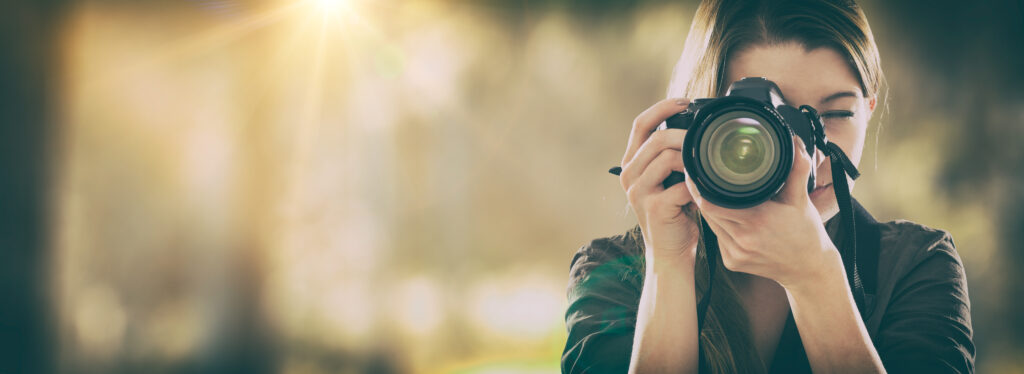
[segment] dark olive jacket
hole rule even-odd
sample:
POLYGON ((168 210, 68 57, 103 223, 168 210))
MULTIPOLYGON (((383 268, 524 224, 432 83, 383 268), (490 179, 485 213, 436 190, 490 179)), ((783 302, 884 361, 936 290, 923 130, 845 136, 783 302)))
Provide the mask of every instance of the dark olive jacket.
MULTIPOLYGON (((860 205, 854 201, 858 249, 857 259, 866 292, 866 313, 861 317, 888 373, 973 373, 975 352, 966 279, 961 260, 948 233, 906 221, 878 222, 860 205)), ((571 261, 567 311, 565 317, 568 336, 562 358, 562 373, 624 373, 628 371, 638 308, 644 277, 642 244, 627 234, 594 240, 580 248, 571 261)), ((810 367, 791 312, 784 327, 769 373, 811 373, 810 367)), ((836 232, 839 218, 826 223, 830 233, 836 232)))

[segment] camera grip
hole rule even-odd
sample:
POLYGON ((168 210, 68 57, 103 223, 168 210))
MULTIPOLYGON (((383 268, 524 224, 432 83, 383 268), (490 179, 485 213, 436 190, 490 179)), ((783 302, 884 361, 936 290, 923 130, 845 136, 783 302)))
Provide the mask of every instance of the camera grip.
MULTIPOLYGON (((689 128, 694 118, 694 109, 705 99, 698 99, 691 103, 687 110, 673 115, 669 117, 655 129, 655 131, 669 129, 681 129, 685 130, 689 128)), ((662 186, 667 189, 674 185, 685 181, 685 174, 677 171, 672 171, 670 175, 662 182, 662 186)), ((621 174, 623 168, 616 166, 609 169, 608 172, 617 176, 621 174)))
POLYGON ((685 174, 677 171, 672 171, 670 175, 662 182, 663 188, 667 189, 674 185, 685 181, 685 174))
MULTIPOLYGON (((677 171, 672 171, 670 175, 662 182, 663 187, 666 189, 674 185, 685 181, 685 174, 677 171)), ((609 169, 609 173, 617 176, 621 174, 623 168, 616 166, 609 169)))
MULTIPOLYGON (((688 130, 694 118, 694 108, 689 108, 684 111, 671 116, 665 120, 665 121, 659 129, 664 129, 668 128, 688 130)), ((674 185, 685 181, 685 174, 677 171, 672 171, 670 175, 662 182, 662 186, 667 189, 674 185)))

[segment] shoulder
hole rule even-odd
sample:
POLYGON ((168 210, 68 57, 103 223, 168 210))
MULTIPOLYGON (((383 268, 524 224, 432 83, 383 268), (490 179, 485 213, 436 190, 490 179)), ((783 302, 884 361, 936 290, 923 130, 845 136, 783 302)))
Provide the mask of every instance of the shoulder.
POLYGON ((903 220, 880 223, 879 284, 878 303, 874 312, 865 322, 887 369, 893 371, 922 372, 973 372, 975 352, 966 277, 961 259, 948 232, 903 220))
POLYGON ((572 261, 574 265, 577 263, 602 263, 628 256, 643 255, 642 242, 640 231, 635 228, 620 234, 612 236, 593 239, 581 246, 574 255, 572 261))
POLYGON ((903 220, 898 220, 880 224, 880 242, 877 279, 878 283, 877 304, 868 327, 882 327, 886 320, 907 313, 935 312, 950 318, 959 319, 970 331, 969 312, 970 306, 966 276, 962 261, 955 247, 952 236, 948 232, 903 220))
POLYGON ((639 301, 643 279, 643 252, 638 227, 619 235, 594 239, 583 245, 576 252, 572 260, 568 290, 568 304, 565 315, 565 322, 568 335, 561 359, 563 373, 612 372, 626 372, 628 369, 639 301))
POLYGON ((609 280, 634 284, 642 284, 643 266, 643 254, 642 239, 639 228, 633 228, 623 233, 612 236, 593 239, 581 246, 572 257, 570 268, 570 290, 575 286, 582 285, 588 281, 609 280))
POLYGON ((922 252, 929 252, 935 250, 944 251, 953 250, 953 243, 952 236, 946 231, 939 229, 929 227, 921 224, 906 220, 896 220, 883 223, 879 223, 879 228, 883 247, 890 246, 901 246, 910 245, 922 247, 922 252))
POLYGON ((952 237, 949 232, 905 220, 896 220, 879 224, 880 244, 879 262, 880 272, 884 271, 890 274, 878 274, 882 276, 889 275, 890 281, 894 281, 905 277, 919 268, 921 264, 928 262, 937 262, 945 265, 944 267, 956 274, 945 274, 962 277, 962 263, 957 251, 952 237))

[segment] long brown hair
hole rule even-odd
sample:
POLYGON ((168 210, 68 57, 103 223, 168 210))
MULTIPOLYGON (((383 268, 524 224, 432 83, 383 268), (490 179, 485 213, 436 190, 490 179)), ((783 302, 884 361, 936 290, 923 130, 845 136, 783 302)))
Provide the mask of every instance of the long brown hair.
MULTIPOLYGON (((702 98, 720 96, 729 82, 724 82, 726 65, 730 57, 752 46, 797 42, 809 50, 819 48, 831 48, 845 57, 852 71, 857 74, 864 97, 876 97, 884 83, 877 47, 866 18, 859 6, 853 0, 705 0, 698 6, 681 56, 675 67, 668 91, 668 97, 702 98)), ((767 371, 754 345, 747 315, 719 257, 715 264, 716 270, 710 307, 699 337, 708 368, 714 373, 754 373, 767 371)), ((700 242, 696 263, 696 288, 698 300, 703 296, 708 287, 704 241, 700 242)), ((636 227, 634 234, 639 237, 640 230, 636 227)))

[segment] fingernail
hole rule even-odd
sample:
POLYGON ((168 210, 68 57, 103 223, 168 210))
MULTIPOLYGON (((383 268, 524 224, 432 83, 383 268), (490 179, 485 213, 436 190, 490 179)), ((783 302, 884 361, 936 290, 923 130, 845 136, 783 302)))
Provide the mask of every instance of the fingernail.
POLYGON ((677 99, 676 99, 675 103, 680 106, 687 105, 689 102, 689 100, 681 98, 677 99))

